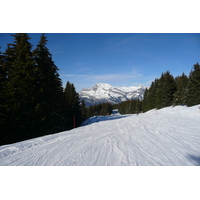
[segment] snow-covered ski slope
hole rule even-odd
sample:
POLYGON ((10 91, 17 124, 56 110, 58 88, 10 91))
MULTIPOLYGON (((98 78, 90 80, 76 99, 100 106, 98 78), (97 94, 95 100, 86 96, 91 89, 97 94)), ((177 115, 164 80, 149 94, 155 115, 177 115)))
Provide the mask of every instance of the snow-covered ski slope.
POLYGON ((138 115, 121 115, 116 111, 110 116, 99 116, 93 117, 85 121, 83 126, 72 130, 37 138, 9 145, 0 146, 0 166, 9 165, 19 166, 20 165, 24 166, 28 165, 33 166, 55 165, 62 166, 173 166, 200 165, 200 105, 191 107, 181 106, 169 107, 158 110, 154 110, 138 115))

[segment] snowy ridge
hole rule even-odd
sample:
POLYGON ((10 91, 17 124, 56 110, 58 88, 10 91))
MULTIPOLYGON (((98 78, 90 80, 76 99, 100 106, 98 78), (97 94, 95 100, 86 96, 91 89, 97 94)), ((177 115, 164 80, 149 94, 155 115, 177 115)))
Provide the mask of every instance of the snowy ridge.
POLYGON ((136 165, 149 166, 159 165, 170 166, 193 165, 200 165, 200 112, 199 105, 191 107, 180 106, 174 107, 169 107, 158 110, 152 110, 146 113, 135 115, 121 115, 115 110, 111 116, 97 116, 90 118, 84 122, 83 126, 72 130, 37 138, 9 145, 0 146, 0 165, 29 165, 33 166, 37 165, 41 166, 46 165, 59 165, 71 166, 75 165, 82 166, 103 166, 107 165, 116 166, 136 165))
POLYGON ((142 99, 146 87, 140 85, 137 87, 133 86, 129 87, 121 87, 117 88, 105 83, 97 83, 99 84, 95 84, 92 89, 82 89, 82 90, 79 94, 80 99, 84 99, 85 102, 87 106, 93 105, 101 103, 111 103, 113 104, 120 103, 120 102, 132 99, 138 99, 138 98, 142 99))

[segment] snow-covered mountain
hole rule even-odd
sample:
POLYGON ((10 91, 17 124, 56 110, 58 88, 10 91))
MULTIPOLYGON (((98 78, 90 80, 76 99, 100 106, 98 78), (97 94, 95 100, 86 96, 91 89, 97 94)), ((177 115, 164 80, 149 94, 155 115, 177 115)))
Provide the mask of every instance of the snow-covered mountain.
POLYGON ((99 84, 95 84, 92 89, 82 89, 82 90, 79 94, 80 99, 84 99, 85 102, 87 106, 93 105, 101 103, 110 103, 114 104, 133 99, 138 99, 138 98, 142 99, 143 97, 144 92, 146 88, 145 86, 140 85, 137 87, 133 86, 129 87, 114 87, 108 84, 104 83, 97 83, 99 84))

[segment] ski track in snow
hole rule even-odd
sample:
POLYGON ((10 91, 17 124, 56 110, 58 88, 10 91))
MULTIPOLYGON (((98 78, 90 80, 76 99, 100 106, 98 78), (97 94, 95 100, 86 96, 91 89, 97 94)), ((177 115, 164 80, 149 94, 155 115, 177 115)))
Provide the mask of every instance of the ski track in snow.
POLYGON ((116 114, 109 116, 100 116, 93 117, 85 121, 84 126, 72 130, 33 139, 9 145, 0 146, 0 165, 27 166, 141 166, 171 166, 194 165, 200 165, 200 121, 199 106, 189 107, 178 106, 173 108, 172 107, 164 108, 160 110, 152 110, 146 113, 135 115, 122 115, 116 114))

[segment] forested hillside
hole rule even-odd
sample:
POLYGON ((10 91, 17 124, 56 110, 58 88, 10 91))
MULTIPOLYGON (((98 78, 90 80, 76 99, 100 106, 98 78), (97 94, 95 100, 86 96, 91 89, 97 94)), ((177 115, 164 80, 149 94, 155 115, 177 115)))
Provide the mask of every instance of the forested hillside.
POLYGON ((176 105, 184 105, 191 106, 195 105, 200 104, 200 66, 197 61, 197 63, 193 66, 188 78, 184 73, 182 75, 174 78, 170 73, 168 70, 165 74, 164 72, 159 79, 155 79, 152 83, 150 87, 150 88, 145 90, 144 97, 142 105, 142 109, 143 111, 147 111, 154 108, 162 108, 167 106, 176 105))
POLYGON ((28 34, 22 33, 24 34, 16 34, 12 35, 14 41, 12 44, 8 44, 5 52, 0 52, 0 127, 1 131, 0 140, 0 145, 12 143, 24 140, 75 128, 81 125, 82 122, 88 117, 95 115, 104 115, 111 114, 112 110, 112 104, 102 104, 93 107, 87 108, 83 100, 81 101, 73 83, 67 82, 65 88, 62 87, 62 82, 59 76, 58 69, 54 62, 51 54, 47 46, 47 38, 43 33, 35 49, 33 49, 29 39, 31 39, 28 34))
POLYGON ((79 126, 86 116, 82 111, 84 110, 84 104, 81 105, 78 95, 75 90, 74 85, 68 82, 65 89, 63 89, 61 79, 59 78, 58 69, 53 60, 50 51, 46 46, 47 42, 46 35, 42 34, 39 42, 36 48, 32 50, 32 44, 28 41, 31 39, 28 34, 22 33, 24 34, 16 34, 12 35, 14 40, 12 44, 8 44, 6 51, 0 54, 0 126, 1 130, 0 141, 0 145, 19 141, 44 135, 71 129, 75 126, 79 126), (76 116, 75 124, 73 121, 74 116, 76 116))
POLYGON ((142 112, 142 101, 140 101, 139 97, 138 100, 131 100, 123 102, 117 105, 119 106, 117 107, 121 115, 122 114, 138 114, 142 112))
POLYGON ((138 100, 133 100, 125 101, 121 103, 116 106, 121 114, 134 114, 147 111, 155 108, 158 109, 169 106, 183 105, 192 106, 200 104, 200 66, 197 62, 193 67, 188 77, 183 72, 182 75, 174 78, 169 71, 162 73, 161 77, 154 80, 151 84, 149 88, 145 90, 144 97, 142 101, 138 100))

